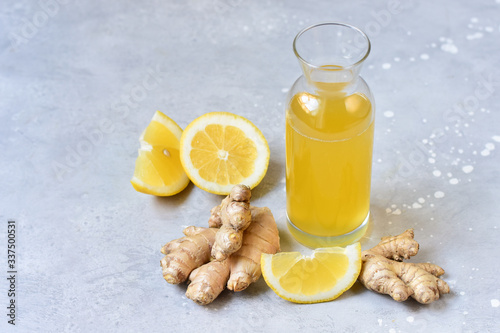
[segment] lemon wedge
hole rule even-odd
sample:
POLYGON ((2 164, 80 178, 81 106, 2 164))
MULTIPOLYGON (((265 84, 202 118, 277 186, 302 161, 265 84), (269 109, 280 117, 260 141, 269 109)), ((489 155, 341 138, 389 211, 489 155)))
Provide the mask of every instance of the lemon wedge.
POLYGON ((354 284, 361 270, 361 247, 359 242, 345 247, 333 247, 316 249, 309 257, 298 252, 283 252, 275 254, 262 254, 261 259, 262 274, 267 284, 277 295, 286 300, 297 303, 316 303, 334 300, 354 284))
POLYGON ((244 184, 252 188, 258 185, 265 175, 269 164, 270 151, 266 140, 262 133, 252 122, 241 116, 226 112, 211 112, 198 117, 185 128, 180 141, 180 159, 186 173, 193 183, 202 189, 214 194, 227 195, 235 184, 244 184))
POLYGON ((183 169, 180 159, 179 146, 182 130, 173 120, 161 112, 157 110, 148 126, 143 132, 139 139, 141 146, 138 152, 138 157, 136 161, 134 173, 131 183, 136 190, 143 193, 159 196, 170 196, 178 193, 184 189, 189 183, 189 179, 183 169))

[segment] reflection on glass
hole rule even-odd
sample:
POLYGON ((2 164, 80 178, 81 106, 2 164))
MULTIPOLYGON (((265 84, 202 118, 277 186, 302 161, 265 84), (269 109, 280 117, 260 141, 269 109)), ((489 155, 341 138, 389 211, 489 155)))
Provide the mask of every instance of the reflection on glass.
POLYGON ((311 115, 316 115, 319 109, 319 102, 316 96, 312 95, 308 93, 302 93, 302 94, 299 98, 299 102, 303 109, 307 113, 311 115))

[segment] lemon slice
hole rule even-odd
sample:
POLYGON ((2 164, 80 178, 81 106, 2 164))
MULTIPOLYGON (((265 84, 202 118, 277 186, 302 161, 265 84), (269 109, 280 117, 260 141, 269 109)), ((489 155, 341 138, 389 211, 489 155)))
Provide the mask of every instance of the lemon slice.
POLYGON ((158 110, 154 115, 149 125, 144 131, 139 139, 141 146, 138 152, 138 157, 136 161, 134 174, 131 183, 136 190, 143 193, 161 196, 169 196, 180 192, 188 185, 189 179, 183 169, 180 161, 179 152, 179 144, 182 133, 182 129, 171 119, 158 110))
POLYGON ((354 284, 361 270, 361 248, 360 243, 355 243, 344 248, 340 247, 333 247, 316 249, 311 256, 305 256, 298 252, 283 252, 275 254, 262 254, 261 259, 262 274, 267 284, 278 296, 289 301, 297 303, 316 303, 334 300, 354 284))
POLYGON ((180 144, 181 162, 189 178, 200 188, 211 193, 227 195, 235 184, 244 184, 252 188, 258 185, 266 173, 269 163, 270 151, 266 140, 261 132, 255 125, 245 118, 228 112, 212 112, 200 116, 188 125, 182 135, 180 144))

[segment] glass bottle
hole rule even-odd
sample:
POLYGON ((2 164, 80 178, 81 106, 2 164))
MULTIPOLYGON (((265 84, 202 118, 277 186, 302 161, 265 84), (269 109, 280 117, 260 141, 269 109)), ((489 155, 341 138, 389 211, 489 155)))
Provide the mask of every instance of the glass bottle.
POLYGON ((362 31, 350 25, 338 23, 323 23, 306 28, 297 35, 293 43, 293 48, 303 72, 289 91, 286 113, 286 179, 287 219, 289 230, 298 241, 312 248, 327 246, 344 246, 359 240, 368 228, 369 216, 371 172, 374 131, 374 101, 369 87, 359 75, 362 64, 370 52, 370 41, 362 31))

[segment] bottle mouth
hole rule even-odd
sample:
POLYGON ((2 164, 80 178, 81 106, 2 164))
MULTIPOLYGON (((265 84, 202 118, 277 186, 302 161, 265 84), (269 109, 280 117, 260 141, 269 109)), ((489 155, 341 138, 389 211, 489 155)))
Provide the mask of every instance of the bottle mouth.
POLYGON ((369 38, 363 31, 356 27, 345 23, 328 22, 313 25, 301 30, 296 36, 293 42, 293 49, 296 56, 301 62, 308 67, 315 69, 335 68, 344 69, 361 65, 368 56, 371 49, 371 44, 369 38))

